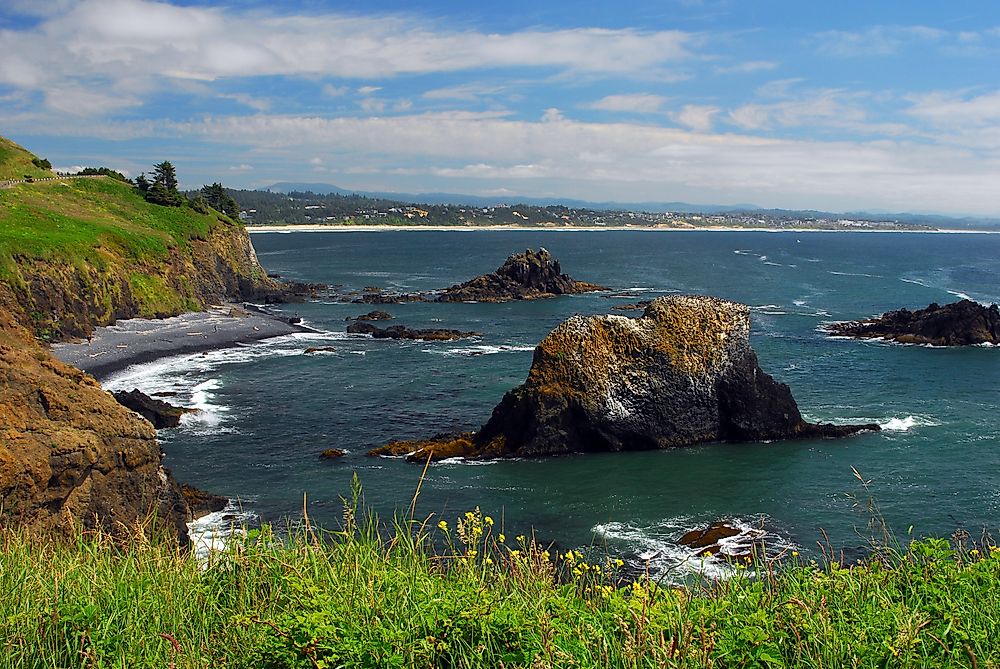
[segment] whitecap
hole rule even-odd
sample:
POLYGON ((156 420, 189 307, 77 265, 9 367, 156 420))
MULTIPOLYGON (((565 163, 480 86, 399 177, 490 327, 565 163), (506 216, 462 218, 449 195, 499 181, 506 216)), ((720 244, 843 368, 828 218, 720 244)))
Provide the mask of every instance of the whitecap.
POLYGON ((470 357, 484 355, 491 355, 506 352, 520 352, 533 351, 535 347, 522 345, 474 345, 465 347, 451 348, 428 348, 422 349, 422 352, 450 356, 463 356, 470 357))
POLYGON ((909 415, 902 418, 894 417, 879 423, 880 427, 885 431, 902 432, 907 432, 916 427, 931 427, 940 425, 940 423, 932 418, 927 416, 915 415, 909 415))
POLYGON ((763 544, 768 556, 777 556, 798 549, 791 540, 763 527, 763 517, 751 520, 727 519, 726 523, 740 530, 740 535, 719 540, 720 554, 713 556, 697 556, 700 550, 680 545, 676 542, 684 533, 695 528, 703 529, 708 523, 685 517, 677 517, 664 520, 649 526, 639 526, 633 523, 615 521, 597 525, 591 529, 596 536, 606 541, 610 547, 618 548, 627 558, 628 565, 637 571, 648 572, 650 577, 672 582, 681 582, 691 576, 700 576, 712 579, 730 578, 737 570, 725 557, 743 554, 763 544))

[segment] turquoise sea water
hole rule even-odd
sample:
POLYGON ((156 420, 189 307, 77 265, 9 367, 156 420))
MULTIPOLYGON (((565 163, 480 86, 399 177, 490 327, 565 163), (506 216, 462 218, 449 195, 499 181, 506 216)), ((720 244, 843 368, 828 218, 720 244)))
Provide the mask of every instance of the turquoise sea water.
POLYGON ((713 294, 753 306, 753 343, 764 369, 789 385, 804 415, 811 420, 879 422, 886 430, 842 440, 751 444, 713 444, 683 449, 474 464, 442 463, 429 468, 416 515, 441 514, 450 519, 476 506, 503 522, 508 536, 529 531, 565 546, 602 545, 619 555, 669 568, 685 557, 671 543, 683 530, 723 518, 763 527, 776 541, 812 551, 825 530, 834 546, 852 553, 866 542, 870 497, 899 536, 946 535, 962 528, 974 534, 1000 530, 1000 348, 939 349, 831 339, 818 330, 822 322, 866 317, 896 308, 950 302, 964 295, 983 302, 1000 301, 1000 235, 951 234, 579 231, 384 232, 258 234, 252 238, 264 267, 287 278, 359 288, 372 285, 404 291, 441 288, 496 268, 512 252, 545 245, 573 277, 610 286, 632 300, 597 294, 506 304, 407 304, 387 307, 399 323, 414 327, 443 327, 484 332, 481 339, 456 342, 393 342, 346 336, 344 318, 369 311, 369 306, 320 302, 284 306, 324 334, 291 336, 253 346, 153 363, 118 374, 109 385, 180 391, 180 400, 204 409, 177 430, 160 432, 169 465, 180 480, 242 500, 245 510, 267 521, 301 517, 304 495, 310 519, 335 527, 355 472, 364 486, 366 501, 384 516, 409 507, 422 468, 399 460, 367 458, 365 450, 390 440, 475 428, 484 422, 505 391, 525 380, 534 345, 571 313, 608 313, 611 306, 671 292, 713 294), (326 462, 316 456, 330 446, 348 450, 347 458, 326 462), (303 355, 309 345, 334 345, 336 353, 303 355), (872 481, 864 491, 851 467, 872 481))

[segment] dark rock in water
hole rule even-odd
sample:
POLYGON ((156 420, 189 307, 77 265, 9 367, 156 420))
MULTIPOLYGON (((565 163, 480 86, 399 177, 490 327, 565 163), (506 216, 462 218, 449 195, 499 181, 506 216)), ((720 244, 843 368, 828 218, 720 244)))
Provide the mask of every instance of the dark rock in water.
POLYGON ((558 295, 608 290, 605 287, 575 280, 562 273, 559 261, 553 258, 546 249, 541 248, 536 252, 529 249, 522 254, 511 255, 494 273, 483 275, 445 290, 436 297, 439 302, 475 301, 482 302, 500 302, 548 297, 558 295))
MULTIPOLYGON (((666 448, 715 441, 751 442, 795 438, 841 437, 863 430, 879 430, 876 424, 854 425, 812 424, 803 420, 789 389, 761 370, 749 342, 750 310, 744 305, 704 296, 672 296, 655 299, 638 319, 615 315, 570 318, 548 335, 536 348, 526 383, 506 393, 487 423, 471 437, 461 437, 466 455, 474 457, 538 456, 591 451, 615 451, 666 448)), ((450 458, 456 449, 455 437, 438 437, 422 442, 408 442, 410 451, 450 458)), ((399 454, 401 442, 374 450, 373 454, 399 454)))
POLYGON ((150 397, 137 389, 130 391, 119 391, 112 394, 119 403, 144 417, 157 429, 170 428, 178 426, 182 415, 197 411, 195 410, 175 407, 167 402, 150 397))
POLYGON ((704 530, 692 530, 683 535, 678 541, 679 544, 692 548, 705 548, 717 544, 722 539, 740 535, 743 531, 720 521, 712 524, 704 530))
POLYGON ((181 484, 180 488, 182 496, 189 506, 192 519, 196 519, 214 512, 221 511, 227 507, 229 502, 228 498, 204 491, 187 484, 181 484))
POLYGON ((365 293, 351 300, 352 303, 359 304, 375 304, 379 305, 390 304, 397 304, 411 302, 419 302, 425 300, 424 296, 418 293, 410 294, 406 294, 390 292, 375 292, 373 293, 365 293))
POLYGON ((829 325, 827 329, 831 334, 861 339, 881 339, 912 344, 928 344, 938 346, 952 346, 986 344, 1000 344, 1000 313, 996 304, 986 307, 970 300, 962 300, 943 306, 933 303, 926 308, 913 311, 905 309, 889 312, 877 318, 829 325))
POLYGON ((632 303, 617 305, 611 307, 612 310, 621 311, 631 311, 643 309, 643 310, 652 302, 649 300, 644 300, 637 303, 632 303))
POLYGON ((389 320, 393 319, 393 316, 387 312, 379 310, 375 310, 355 317, 348 317, 344 320, 351 321, 376 321, 389 320))
POLYGON ((351 334, 367 334, 376 339, 396 339, 442 341, 481 336, 479 332, 466 332, 448 329, 411 329, 401 325, 391 326, 387 328, 381 328, 365 322, 356 322, 347 327, 347 332, 351 334))
POLYGON ((302 321, 301 317, 295 316, 287 317, 283 320, 289 324, 294 325, 300 324, 302 321))
POLYGON ((304 354, 310 354, 322 352, 336 352, 336 348, 332 346, 322 346, 320 347, 309 347, 304 350, 304 354))
POLYGON ((320 452, 319 459, 327 460, 340 458, 345 456, 346 454, 345 450, 334 448, 330 448, 320 452))

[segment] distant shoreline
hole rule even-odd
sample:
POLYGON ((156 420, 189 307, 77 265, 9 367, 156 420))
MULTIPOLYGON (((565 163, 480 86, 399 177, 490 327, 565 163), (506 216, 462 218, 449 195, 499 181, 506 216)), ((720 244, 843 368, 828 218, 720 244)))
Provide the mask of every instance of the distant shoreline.
POLYGON ((302 224, 298 225, 246 225, 247 231, 253 234, 304 232, 387 232, 407 231, 450 232, 508 231, 517 232, 589 232, 612 231, 673 232, 754 232, 777 233, 894 233, 947 234, 1000 234, 1000 230, 944 229, 921 230, 905 229, 793 228, 735 227, 683 227, 629 226, 592 226, 562 227, 558 228, 502 225, 496 226, 422 226, 302 224))

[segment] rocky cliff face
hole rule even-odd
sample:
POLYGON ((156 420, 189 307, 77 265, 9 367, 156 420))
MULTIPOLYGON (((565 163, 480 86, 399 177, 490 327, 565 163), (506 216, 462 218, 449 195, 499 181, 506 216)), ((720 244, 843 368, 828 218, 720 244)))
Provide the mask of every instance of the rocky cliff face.
POLYGON ((479 301, 484 302, 499 302, 547 297, 558 295, 607 290, 603 286, 577 281, 562 273, 559 261, 553 258, 546 249, 541 248, 536 252, 529 249, 522 254, 511 255, 495 272, 477 277, 471 280, 444 290, 436 299, 441 302, 479 301))
POLYGON ((679 296, 655 299, 639 319, 616 316, 571 317, 539 343, 526 382, 506 394, 486 424, 476 433, 436 437, 425 442, 397 442, 375 450, 374 454, 412 453, 415 459, 453 457, 539 456, 575 452, 666 448, 720 440, 744 442, 794 438, 841 437, 866 429, 878 430, 878 425, 839 426, 804 422, 788 387, 763 372, 749 343, 750 313, 746 306, 709 297, 679 296))
POLYGON ((55 359, 34 341, 30 333, 18 325, 12 313, 13 300, 9 291, 0 284, 0 523, 27 524, 41 529, 69 532, 72 527, 100 527, 118 533, 125 526, 132 527, 154 515, 158 526, 185 538, 189 511, 178 486, 161 464, 161 454, 153 425, 120 405, 93 378, 55 359))
POLYGON ((1000 311, 996 304, 986 307, 970 300, 962 300, 943 306, 933 303, 926 308, 913 311, 905 309, 889 312, 877 318, 866 320, 832 324, 826 329, 833 334, 861 339, 880 339, 913 344, 927 344, 939 346, 952 346, 986 344, 1000 345, 1000 311))
POLYGON ((199 310, 223 299, 255 301, 283 300, 294 290, 269 278, 258 263, 247 232, 242 226, 220 223, 203 239, 192 239, 186 249, 172 253, 167 263, 150 265, 111 255, 107 263, 63 263, 44 260, 18 260, 17 275, 6 280, 17 300, 13 310, 21 322, 29 324, 36 335, 52 341, 85 336, 96 326, 112 324, 118 319, 136 317, 165 317, 192 310, 199 310))

